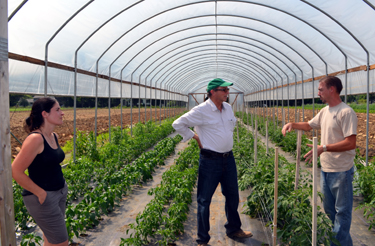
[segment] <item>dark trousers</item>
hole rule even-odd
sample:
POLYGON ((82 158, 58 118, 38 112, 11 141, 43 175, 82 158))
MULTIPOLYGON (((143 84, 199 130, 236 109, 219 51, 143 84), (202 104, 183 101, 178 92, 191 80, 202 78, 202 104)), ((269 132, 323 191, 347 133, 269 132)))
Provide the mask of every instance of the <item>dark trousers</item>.
POLYGON ((208 233, 210 229, 209 218, 210 213, 209 209, 212 197, 219 183, 221 184, 222 193, 225 197, 225 210, 227 221, 224 225, 226 229, 226 234, 229 235, 234 233, 241 229, 241 221, 237 210, 239 203, 239 196, 236 166, 232 151, 228 155, 222 156, 216 155, 206 151, 201 150, 199 165, 198 190, 197 194, 198 212, 197 210, 198 228, 198 234, 197 243, 208 243, 210 237, 208 233))

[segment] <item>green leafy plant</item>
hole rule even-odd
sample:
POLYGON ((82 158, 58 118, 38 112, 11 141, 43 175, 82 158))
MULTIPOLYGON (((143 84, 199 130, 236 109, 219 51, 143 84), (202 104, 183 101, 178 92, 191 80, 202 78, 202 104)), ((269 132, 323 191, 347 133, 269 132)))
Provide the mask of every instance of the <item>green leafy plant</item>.
POLYGON ((192 203, 191 193, 196 184, 199 160, 199 149, 195 140, 189 147, 184 150, 176 161, 176 164, 163 174, 161 183, 158 187, 150 189, 148 195, 154 195, 154 198, 146 206, 143 212, 137 215, 136 222, 129 225, 131 230, 130 237, 126 239, 121 239, 121 245, 144 245, 150 243, 150 238, 159 238, 156 244, 161 245, 168 245, 178 239, 178 235, 184 232, 183 222, 186 221, 189 209, 188 205, 192 203))
POLYGON ((33 246, 40 245, 42 238, 34 233, 30 233, 23 236, 20 245, 23 246, 33 246))
MULTIPOLYGON (((278 212, 277 233, 279 241, 284 245, 304 245, 311 244, 311 229, 312 207, 309 199, 312 195, 311 174, 306 171, 301 170, 300 177, 300 182, 297 190, 294 190, 294 186, 295 164, 287 161, 283 156, 279 155, 278 190, 278 212)), ((240 189, 244 189, 251 188, 252 191, 247 200, 245 212, 252 217, 257 217, 261 214, 272 214, 274 203, 274 152, 271 148, 268 155, 266 153, 265 146, 258 141, 258 150, 257 163, 254 163, 254 152, 252 152, 254 140, 252 134, 242 127, 240 127, 240 141, 235 143, 233 151, 236 159, 240 189)), ((330 245, 330 241, 337 242, 332 231, 332 224, 325 213, 318 212, 318 221, 317 236, 319 244, 330 245)), ((272 222, 271 219, 267 225, 271 226, 272 222)))

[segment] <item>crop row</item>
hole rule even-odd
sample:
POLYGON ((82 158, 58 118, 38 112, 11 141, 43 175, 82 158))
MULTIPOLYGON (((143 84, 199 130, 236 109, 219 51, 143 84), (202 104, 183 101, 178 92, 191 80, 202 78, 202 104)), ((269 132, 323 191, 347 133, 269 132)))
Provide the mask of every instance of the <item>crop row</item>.
MULTIPOLYGON (((356 169, 356 174, 353 182, 355 193, 359 193, 363 196, 363 200, 355 210, 363 209, 363 214, 367 221, 369 231, 375 226, 375 181, 373 178, 375 175, 375 159, 369 162, 367 166, 364 165, 365 159, 360 156, 358 149, 354 161, 356 169)), ((293 131, 289 133, 284 137, 281 132, 281 127, 274 125, 272 120, 268 120, 268 125, 269 137, 274 143, 285 151, 290 153, 296 156, 297 138, 297 134, 293 131)), ((252 120, 258 120, 258 131, 264 136, 266 135, 265 118, 255 115, 252 120)), ((303 159, 303 155, 311 149, 305 145, 312 142, 304 135, 302 135, 301 142, 301 160, 303 159)), ((244 113, 237 112, 237 116, 242 118, 242 119, 245 124, 254 125, 251 121, 251 114, 247 115, 244 113)), ((318 164, 320 164, 320 160, 318 158, 318 164)))
MULTIPOLYGON (((106 142, 102 140, 99 144, 95 141, 92 133, 88 134, 80 133, 77 139, 77 158, 76 162, 70 162, 63 171, 69 189, 66 214, 67 214, 66 222, 70 238, 88 228, 97 224, 101 214, 110 212, 132 184, 141 183, 152 177, 150 174, 156 165, 160 165, 164 163, 164 159, 174 151, 174 146, 180 141, 181 137, 177 136, 173 139, 168 138, 161 141, 155 148, 155 150, 142 154, 142 153, 153 145, 159 140, 164 138, 173 131, 171 124, 174 119, 169 119, 159 126, 151 122, 144 124, 137 124, 133 129, 134 137, 130 137, 127 130, 113 129, 113 136, 111 142, 106 142), (139 156, 140 157, 132 163, 132 160, 139 156)), ((23 203, 21 193, 22 188, 17 184, 13 182, 16 225, 16 227, 22 230, 28 229, 28 225, 32 220, 23 203)))
MULTIPOLYGON (((310 201, 312 194, 312 183, 311 174, 306 171, 300 173, 300 181, 298 189, 294 190, 295 168, 295 164, 288 162, 283 156, 279 156, 278 190, 279 195, 277 199, 278 214, 277 223, 277 236, 282 245, 306 245, 311 244, 312 230, 311 232, 312 216, 312 207, 310 201)), ((254 163, 254 139, 251 133, 244 128, 240 126, 240 141, 235 143, 233 150, 238 168, 239 187, 243 190, 251 187, 252 191, 247 200, 246 204, 247 208, 246 213, 252 217, 265 217, 269 219, 268 226, 272 223, 271 219, 274 208, 274 170, 275 165, 274 161, 275 157, 272 148, 267 155, 266 150, 263 144, 258 144, 257 159, 257 163, 254 163)), ((332 224, 326 214, 318 211, 318 220, 317 237, 319 244, 329 245, 329 240, 335 240, 331 231, 332 224)))
POLYGON ((194 140, 180 155, 176 162, 176 164, 163 174, 161 183, 158 187, 150 189, 148 195, 154 195, 154 198, 148 203, 143 212, 137 215, 136 219, 136 223, 130 224, 130 228, 127 232, 128 235, 130 229, 133 231, 127 239, 121 239, 121 245, 132 245, 139 246, 149 244, 150 237, 159 239, 155 244, 162 245, 168 245, 177 240, 177 236, 184 232, 183 222, 187 219, 187 214, 189 210, 189 205, 192 201, 192 191, 196 184, 199 160, 199 149, 197 144, 194 140))
POLYGON ((360 204, 356 209, 363 209, 363 214, 369 224, 368 229, 370 230, 375 227, 375 182, 374 178, 375 174, 375 160, 369 161, 367 166, 364 165, 365 161, 363 157, 360 157, 357 152, 357 155, 355 159, 355 163, 357 175, 354 176, 355 180, 354 184, 355 190, 358 190, 363 196, 363 200, 360 204))
MULTIPOLYGON (((258 132, 264 136, 266 136, 266 122, 268 119, 268 133, 269 139, 284 151, 293 154, 296 158, 297 140, 297 131, 292 131, 284 137, 281 132, 281 128, 277 125, 279 124, 277 117, 275 123, 270 118, 266 118, 259 115, 254 114, 252 118, 250 114, 243 113, 238 111, 236 114, 237 117, 241 118, 244 123, 255 127, 255 121, 257 121, 257 128, 258 132), (250 120, 253 119, 253 122, 250 120)), ((307 144, 311 144, 311 141, 305 136, 307 135, 302 135, 301 140, 301 153, 306 153, 311 149, 305 145, 307 144)), ((301 161, 303 157, 301 154, 301 161)))
POLYGON ((94 189, 86 193, 81 201, 77 204, 72 204, 67 207, 66 214, 66 223, 70 238, 74 235, 78 237, 79 233, 83 233, 87 229, 94 227, 98 224, 103 214, 107 214, 112 211, 119 203, 124 195, 131 190, 132 185, 141 184, 152 178, 152 173, 157 165, 163 165, 166 158, 174 152, 175 145, 183 138, 178 135, 172 139, 168 138, 164 139, 157 144, 154 150, 147 152, 143 154, 131 164, 125 166, 121 169, 112 173, 108 172, 96 179, 96 185, 94 189))

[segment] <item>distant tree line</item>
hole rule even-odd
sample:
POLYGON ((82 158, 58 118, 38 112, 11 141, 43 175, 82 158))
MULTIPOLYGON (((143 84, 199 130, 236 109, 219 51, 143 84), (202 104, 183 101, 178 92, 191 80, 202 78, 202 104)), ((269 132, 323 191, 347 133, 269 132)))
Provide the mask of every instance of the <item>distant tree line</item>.
MULTIPOLYGON (((29 105, 29 104, 26 99, 31 99, 35 96, 32 95, 14 94, 9 94, 9 102, 10 107, 14 107, 18 105, 24 107, 29 105)), ((80 108, 94 108, 95 106, 95 98, 81 97, 77 97, 77 107, 80 108)), ((73 107, 74 105, 74 97, 65 97, 58 96, 54 97, 56 98, 61 106, 66 107, 73 107)), ((104 107, 108 107, 108 98, 98 98, 98 107, 102 108, 104 107)), ((111 100, 111 107, 121 106, 120 105, 120 99, 114 99, 116 98, 112 99, 111 100)))
MULTIPOLYGON (((34 97, 33 95, 15 94, 9 94, 9 99, 10 107, 20 106, 25 107, 30 105, 27 99, 33 99, 34 97)), ((95 108, 95 98, 83 97, 77 97, 77 105, 76 103, 77 108, 95 108)), ((63 107, 74 107, 74 97, 59 96, 55 96, 59 103, 63 107)), ((186 105, 185 104, 179 103, 173 101, 167 100, 158 100, 152 99, 151 102, 152 106, 160 106, 160 103, 163 107, 166 103, 167 106, 186 105)), ((98 98, 98 107, 103 108, 108 107, 108 98, 98 98)), ((111 98, 111 107, 120 107, 121 102, 119 98, 111 98)), ((130 107, 130 99, 126 98, 123 98, 123 107, 130 107)), ((139 98, 133 98, 133 107, 138 107, 139 103, 139 98)), ((140 102, 141 106, 145 106, 145 100, 141 98, 140 102)), ((150 107, 150 99, 147 99, 146 105, 150 107)))
MULTIPOLYGON (((349 103, 366 104, 367 102, 366 94, 360 94, 356 95, 347 95, 347 103, 349 103)), ((284 99, 283 102, 280 98, 279 100, 272 101, 274 100, 267 100, 267 102, 262 101, 259 101, 259 105, 265 104, 269 107, 271 107, 275 102, 275 105, 280 106, 282 106, 283 103, 285 107, 286 106, 288 105, 288 100, 284 99)), ((303 101, 305 105, 311 104, 313 103, 313 99, 309 98, 310 99, 296 99, 298 100, 291 99, 289 102, 289 106, 294 107, 297 102, 297 106, 302 106, 302 101, 303 101)), ((369 96, 370 104, 375 103, 375 93, 370 93, 369 96)), ((319 98, 315 98, 314 101, 317 104, 322 104, 322 102, 319 98)), ((345 100, 345 96, 341 96, 342 101, 344 101, 345 100)), ((251 102, 254 104, 257 102, 251 102)))

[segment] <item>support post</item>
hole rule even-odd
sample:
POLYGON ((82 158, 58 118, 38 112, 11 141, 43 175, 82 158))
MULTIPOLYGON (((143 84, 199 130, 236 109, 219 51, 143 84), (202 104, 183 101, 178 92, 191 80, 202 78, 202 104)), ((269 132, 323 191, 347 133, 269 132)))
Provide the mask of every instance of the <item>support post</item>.
POLYGON ((295 189, 296 191, 299 183, 300 162, 301 154, 301 142, 302 132, 301 130, 297 130, 297 146, 296 153, 297 151, 296 160, 296 166, 295 183, 295 189))
POLYGON ((254 162, 256 165, 257 161, 257 129, 256 131, 257 127, 257 120, 255 120, 255 135, 253 135, 254 137, 254 162))
POLYGON ((9 71, 8 48, 8 11, 7 0, 0 0, 0 89, 0 141, 1 145, 0 150, 0 245, 7 246, 16 246, 15 229, 15 222, 14 207, 12 182, 11 159, 10 129, 9 96, 9 71))
POLYGON ((247 124, 246 125, 247 132, 249 131, 249 127, 248 129, 249 125, 249 121, 248 108, 246 108, 247 124))
POLYGON ((299 122, 300 120, 300 112, 301 111, 297 110, 295 118, 295 122, 299 122))
POLYGON ((265 123, 266 131, 266 154, 268 154, 268 119, 265 123))
POLYGON ((252 111, 251 114, 251 120, 252 134, 254 137, 254 123, 253 125, 254 119, 254 114, 255 108, 254 108, 250 111, 252 111))
POLYGON ((313 218, 312 219, 312 244, 313 246, 317 245, 317 187, 318 183, 317 170, 317 162, 318 158, 317 151, 317 137, 314 137, 313 140, 313 195, 312 210, 313 208, 312 214, 313 218))
POLYGON ((278 190, 278 147, 276 147, 275 150, 275 161, 274 186, 274 207, 273 226, 273 245, 276 246, 277 244, 277 208, 278 190))
POLYGON ((240 139, 239 141, 239 120, 237 120, 237 141, 239 144, 240 139))

